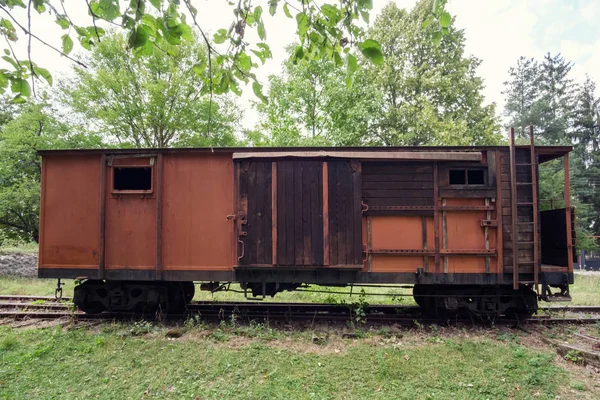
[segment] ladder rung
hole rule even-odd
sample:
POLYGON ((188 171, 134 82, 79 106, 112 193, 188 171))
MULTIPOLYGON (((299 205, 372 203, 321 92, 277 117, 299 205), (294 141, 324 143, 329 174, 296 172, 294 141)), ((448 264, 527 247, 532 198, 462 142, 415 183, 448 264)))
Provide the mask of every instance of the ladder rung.
POLYGON ((517 244, 533 244, 536 242, 530 241, 517 241, 517 244))
POLYGON ((530 166, 533 164, 529 163, 516 163, 515 166, 530 166))
POLYGON ((531 222, 517 222, 517 225, 532 225, 535 223, 531 222))
POLYGON ((517 206, 533 206, 534 203, 517 203, 517 206))
POLYGON ((533 183, 531 182, 516 182, 516 185, 521 186, 527 185, 531 185, 533 183))

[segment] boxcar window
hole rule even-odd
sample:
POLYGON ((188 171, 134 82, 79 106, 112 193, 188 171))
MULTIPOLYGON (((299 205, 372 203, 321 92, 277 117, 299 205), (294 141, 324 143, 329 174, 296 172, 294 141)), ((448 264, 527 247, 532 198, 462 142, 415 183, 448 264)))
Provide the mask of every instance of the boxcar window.
POLYGON ((113 170, 113 190, 118 191, 148 191, 152 190, 152 168, 148 167, 115 167, 113 170))
POLYGON ((449 184, 452 185, 460 185, 465 184, 467 183, 466 178, 466 170, 462 169, 460 170, 450 170, 449 173, 449 184))
POLYGON ((449 172, 449 185, 485 185, 485 171, 482 169, 450 169, 449 172))

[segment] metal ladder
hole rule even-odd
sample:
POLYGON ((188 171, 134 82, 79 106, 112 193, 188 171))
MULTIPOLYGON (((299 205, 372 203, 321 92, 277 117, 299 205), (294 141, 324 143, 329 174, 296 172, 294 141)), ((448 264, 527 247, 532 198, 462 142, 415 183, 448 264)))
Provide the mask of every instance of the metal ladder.
POLYGON ((512 239, 513 289, 518 291, 520 283, 533 283, 537 290, 539 270, 538 206, 537 181, 537 158, 534 141, 533 126, 529 126, 530 142, 529 149, 518 149, 515 144, 514 127, 510 129, 509 145, 510 149, 511 202, 512 239), (520 267, 533 265, 533 281, 519 281, 520 267), (519 253, 520 245, 524 245, 525 249, 533 249, 533 260, 520 260, 519 253), (517 152, 519 156, 527 156, 527 150, 529 162, 516 162, 517 152), (527 235, 527 239, 521 241, 520 233, 526 234, 531 232, 533 235, 527 235), (529 169, 531 171, 529 180, 522 178, 528 176, 528 173, 522 174, 529 169), (527 221, 520 221, 521 217, 527 221), (527 199, 522 201, 523 197, 527 199))

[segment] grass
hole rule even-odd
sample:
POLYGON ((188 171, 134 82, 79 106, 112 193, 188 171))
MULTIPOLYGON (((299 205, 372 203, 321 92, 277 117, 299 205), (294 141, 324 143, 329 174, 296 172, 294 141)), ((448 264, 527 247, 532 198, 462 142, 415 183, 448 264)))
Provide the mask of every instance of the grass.
POLYGON ((363 339, 344 339, 327 335, 326 343, 319 345, 313 344, 314 331, 287 332, 259 324, 243 327, 227 324, 216 327, 197 326, 183 329, 184 335, 176 339, 166 337, 173 328, 160 328, 147 322, 130 325, 106 325, 97 330, 52 328, 22 330, 0 327, 0 397, 13 399, 46 398, 76 399, 85 398, 113 399, 118 398, 210 399, 214 398, 349 399, 480 398, 553 399, 569 390, 588 394, 599 389, 578 379, 573 381, 568 372, 555 363, 555 354, 551 349, 533 350, 505 338, 497 339, 485 332, 462 334, 421 330, 406 331, 397 336, 382 335, 368 330, 363 339))
POLYGON ((34 242, 30 243, 15 245, 0 245, 0 255, 5 254, 23 253, 28 254, 34 254, 38 252, 38 244, 34 242))
POLYGON ((584 275, 575 273, 575 281, 574 285, 570 286, 570 291, 572 298, 572 304, 577 305, 600 305, 600 274, 588 275, 584 275))

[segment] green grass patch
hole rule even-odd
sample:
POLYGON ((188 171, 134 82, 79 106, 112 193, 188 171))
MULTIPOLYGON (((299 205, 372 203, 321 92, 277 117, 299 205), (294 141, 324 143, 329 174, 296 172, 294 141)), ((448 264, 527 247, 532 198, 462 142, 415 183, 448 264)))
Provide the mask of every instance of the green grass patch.
POLYGON ((15 245, 14 244, 8 245, 0 245, 0 255, 5 254, 23 253, 28 254, 36 254, 38 251, 38 244, 34 242, 30 243, 26 243, 15 245))
POLYGON ((581 274, 575 273, 574 284, 570 286, 570 293, 572 297, 572 304, 577 305, 600 305, 600 274, 581 274))
POLYGON ((78 399, 85 398, 113 399, 118 398, 179 398, 331 399, 500 398, 527 398, 554 399, 565 384, 583 391, 580 382, 571 383, 567 372, 554 365, 554 352, 531 350, 520 345, 477 336, 431 337, 426 340, 418 340, 422 332, 412 331, 400 341, 389 343, 380 337, 350 340, 339 337, 328 338, 325 346, 314 345, 310 333, 274 332, 263 325, 232 328, 228 325, 210 329, 195 326, 178 339, 167 338, 166 329, 142 323, 133 330, 131 325, 106 326, 102 331, 50 329, 13 330, 0 326, 0 397, 15 399, 44 398, 78 399))

